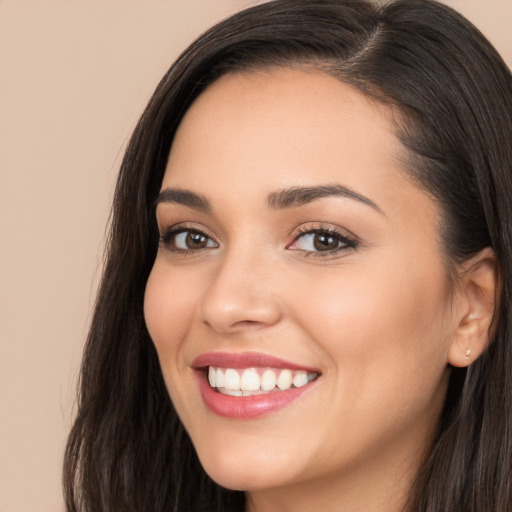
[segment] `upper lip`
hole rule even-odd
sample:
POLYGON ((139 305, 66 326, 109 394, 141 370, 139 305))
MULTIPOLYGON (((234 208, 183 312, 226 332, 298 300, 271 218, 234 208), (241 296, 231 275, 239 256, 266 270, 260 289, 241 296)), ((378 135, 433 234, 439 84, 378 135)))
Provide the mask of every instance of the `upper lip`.
POLYGON ((277 357, 262 353, 252 352, 237 353, 229 352, 208 352, 200 355, 193 360, 192 366, 196 368, 203 368, 209 366, 238 369, 247 368, 262 368, 267 367, 296 370, 301 370, 311 372, 320 373, 317 369, 290 362, 277 357))

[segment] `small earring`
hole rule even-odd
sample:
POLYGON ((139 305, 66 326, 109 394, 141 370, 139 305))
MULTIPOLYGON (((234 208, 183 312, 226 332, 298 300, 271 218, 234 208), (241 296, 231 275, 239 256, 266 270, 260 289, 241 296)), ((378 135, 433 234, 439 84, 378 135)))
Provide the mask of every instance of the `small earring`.
POLYGON ((465 352, 465 357, 468 358, 470 357, 471 353, 471 349, 467 349, 465 352))

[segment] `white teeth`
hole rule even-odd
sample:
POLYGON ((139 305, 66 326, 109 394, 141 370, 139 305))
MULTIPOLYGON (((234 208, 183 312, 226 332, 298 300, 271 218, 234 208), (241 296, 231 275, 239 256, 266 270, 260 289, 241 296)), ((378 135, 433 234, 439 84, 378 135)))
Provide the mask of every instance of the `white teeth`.
POLYGON ((285 391, 293 387, 297 388, 302 387, 318 377, 317 373, 300 370, 296 371, 285 369, 280 370, 275 368, 249 368, 242 370, 230 368, 221 368, 210 366, 207 373, 208 381, 211 387, 221 393, 233 396, 250 396, 262 394, 275 391, 285 391))
POLYGON ((230 390, 240 390, 240 377, 238 373, 235 369, 226 369, 224 375, 225 379, 224 384, 225 389, 230 390))
POLYGON ((240 389, 243 391, 255 391, 260 389, 260 377, 257 372, 253 369, 246 369, 242 375, 240 382, 240 389))
POLYGON ((211 387, 216 387, 216 372, 215 368, 210 366, 208 372, 208 377, 209 383, 211 387))
POLYGON ((293 379, 292 372, 286 369, 282 371, 277 379, 277 384, 278 388, 284 391, 290 388, 292 384, 293 379))
POLYGON ((220 388, 225 386, 225 382, 224 373, 222 369, 218 368, 216 371, 215 380, 216 384, 214 385, 219 388, 220 388))
POLYGON ((296 387, 301 387, 305 385, 309 382, 307 372, 303 371, 302 372, 298 372, 293 378, 293 385, 296 387))
POLYGON ((261 389, 265 391, 270 391, 274 389, 276 385, 277 379, 274 371, 268 369, 262 374, 261 379, 261 389))
POLYGON ((265 391, 258 389, 259 390, 251 391, 242 391, 244 397, 245 396, 253 396, 258 395, 265 394, 265 391))
POLYGON ((243 394, 244 393, 240 390, 232 390, 225 388, 222 391, 223 394, 233 396, 242 396, 243 394))

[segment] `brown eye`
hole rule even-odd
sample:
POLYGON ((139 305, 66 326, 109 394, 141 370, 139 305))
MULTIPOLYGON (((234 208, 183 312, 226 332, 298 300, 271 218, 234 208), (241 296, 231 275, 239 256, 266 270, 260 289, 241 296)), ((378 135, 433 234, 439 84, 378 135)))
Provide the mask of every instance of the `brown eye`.
POLYGON ((338 238, 330 234, 324 233, 315 233, 313 238, 313 242, 314 248, 318 251, 332 251, 338 248, 340 242, 338 238))
POLYGON ((219 245, 202 232, 193 230, 172 230, 160 236, 162 245, 176 251, 188 251, 199 250, 209 248, 215 248, 219 245))
POLYGON ((190 232, 186 232, 185 244, 188 249, 201 249, 207 247, 208 237, 200 233, 192 232, 188 231, 190 232))
POLYGON ((320 255, 320 253, 327 255, 337 253, 344 250, 353 249, 357 248, 358 244, 355 240, 349 238, 343 234, 333 230, 317 229, 304 232, 296 237, 292 244, 288 246, 288 249, 295 250, 299 250, 307 254, 315 254, 320 255))

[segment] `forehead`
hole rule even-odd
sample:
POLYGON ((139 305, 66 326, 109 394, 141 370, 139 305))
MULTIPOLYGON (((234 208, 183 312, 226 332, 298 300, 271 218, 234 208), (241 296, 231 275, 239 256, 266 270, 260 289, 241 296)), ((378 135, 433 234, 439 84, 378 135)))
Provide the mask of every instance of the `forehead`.
POLYGON ((165 180, 196 182, 196 174, 215 172, 216 178, 222 179, 227 171, 231 180, 236 169, 239 176, 257 173, 275 181, 294 179, 300 180, 302 185, 322 172, 328 181, 338 180, 341 173, 357 181, 357 176, 363 177, 363 170, 372 171, 377 180, 379 168, 399 167, 398 159, 404 148, 395 136, 386 108, 369 99, 354 88, 321 72, 278 69, 270 72, 248 72, 224 75, 206 89, 189 108, 176 133, 169 160, 169 172, 165 180))
POLYGON ((277 69, 270 71, 243 72, 224 75, 206 89, 189 108, 178 129, 173 142, 162 186, 189 189, 206 196, 212 196, 213 202, 245 209, 258 196, 260 201, 277 190, 298 186, 303 187, 339 183, 368 197, 381 207, 401 213, 417 210, 420 200, 432 209, 431 199, 411 181, 409 173, 403 166, 405 148, 397 138, 388 108, 366 96, 356 89, 322 72, 291 69, 277 69))

